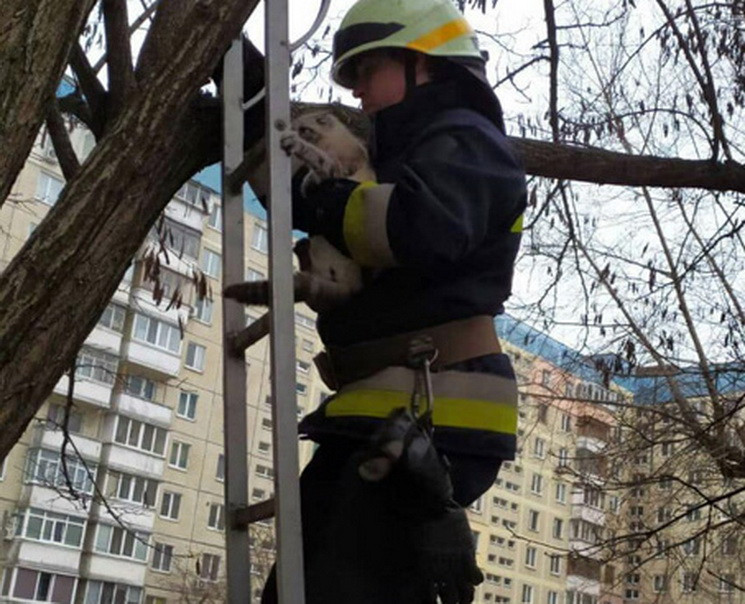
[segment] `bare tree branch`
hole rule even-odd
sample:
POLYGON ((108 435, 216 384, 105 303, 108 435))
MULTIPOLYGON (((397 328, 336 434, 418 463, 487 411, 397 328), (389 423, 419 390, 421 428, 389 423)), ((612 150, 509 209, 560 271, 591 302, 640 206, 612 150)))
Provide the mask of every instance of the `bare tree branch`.
POLYGON ((102 6, 106 36, 106 40, 110 104, 109 102, 110 119, 115 119, 121 111, 134 84, 134 77, 126 0, 102 0, 102 6))
POLYGON ((46 121, 47 129, 53 144, 55 152, 61 168, 66 180, 72 180, 79 171, 80 165, 72 146, 68 132, 57 101, 53 99, 48 104, 46 121))

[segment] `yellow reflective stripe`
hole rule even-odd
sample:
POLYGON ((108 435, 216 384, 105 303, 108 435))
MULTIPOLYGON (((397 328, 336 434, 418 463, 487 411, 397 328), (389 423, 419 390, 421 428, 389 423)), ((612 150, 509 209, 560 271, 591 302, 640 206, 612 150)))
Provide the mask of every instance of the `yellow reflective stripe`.
POLYGON ((362 183, 353 190, 348 199, 343 219, 343 236, 353 260, 362 266, 378 268, 395 266, 396 262, 388 242, 386 224, 388 204, 394 185, 385 183, 379 184, 369 181, 362 183))
POLYGON ((461 35, 473 32, 470 25, 465 18, 460 18, 445 24, 410 42, 406 46, 407 48, 421 52, 427 52, 444 44, 461 35))
POLYGON ((521 233, 523 230, 523 226, 524 216, 522 213, 515 221, 511 227, 510 230, 511 233, 521 233))
MULTIPOLYGON (((443 426, 515 434, 517 430, 517 409, 513 404, 479 400, 435 396, 433 407, 433 421, 436 426, 443 426)), ((330 417, 363 417, 386 418, 394 409, 409 406, 411 395, 400 391, 370 389, 339 393, 330 399, 325 408, 325 416, 330 417)))

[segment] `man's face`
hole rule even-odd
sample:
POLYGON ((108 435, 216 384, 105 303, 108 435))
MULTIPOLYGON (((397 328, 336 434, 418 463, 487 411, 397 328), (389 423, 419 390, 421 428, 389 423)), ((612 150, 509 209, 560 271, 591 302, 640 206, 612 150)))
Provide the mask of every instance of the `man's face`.
MULTIPOLYGON (((372 115, 383 109, 401 102, 406 94, 405 68, 403 62, 392 57, 388 53, 372 51, 361 56, 357 60, 355 68, 355 84, 352 90, 353 96, 360 99, 363 112, 368 115, 372 115)), ((429 79, 424 64, 423 57, 417 57, 416 70, 416 83, 421 84, 429 79)))

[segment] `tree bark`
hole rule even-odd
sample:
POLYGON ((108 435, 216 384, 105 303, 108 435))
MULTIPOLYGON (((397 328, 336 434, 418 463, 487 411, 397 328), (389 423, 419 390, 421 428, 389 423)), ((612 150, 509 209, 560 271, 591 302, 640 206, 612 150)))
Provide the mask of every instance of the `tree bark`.
POLYGON ((158 216, 180 185, 208 161, 219 147, 217 111, 201 112, 197 104, 199 85, 207 80, 224 47, 224 41, 235 37, 259 0, 203 0, 181 15, 181 35, 174 38, 177 47, 170 49, 171 61, 149 74, 148 86, 135 91, 73 180, 68 183, 55 206, 0 277, 0 426, 0 459, 6 456, 73 359, 113 294, 129 262, 158 216))
POLYGON ((29 153, 44 118, 47 103, 54 93, 63 73, 72 44, 77 40, 78 33, 95 0, 3 0, 0 4, 0 206, 6 198, 29 153))

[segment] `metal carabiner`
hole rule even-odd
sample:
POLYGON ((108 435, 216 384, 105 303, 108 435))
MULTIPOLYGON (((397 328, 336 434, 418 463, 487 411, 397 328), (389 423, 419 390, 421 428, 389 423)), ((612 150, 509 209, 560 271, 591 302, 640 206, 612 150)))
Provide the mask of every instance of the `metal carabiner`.
POLYGON ((423 419, 431 425, 431 416, 433 411, 434 397, 431 373, 431 366, 438 355, 438 351, 434 346, 432 339, 426 335, 411 340, 409 346, 408 363, 415 371, 415 380, 411 400, 411 412, 417 420, 423 419), (424 394, 426 407, 422 412, 421 405, 421 399, 424 394))

